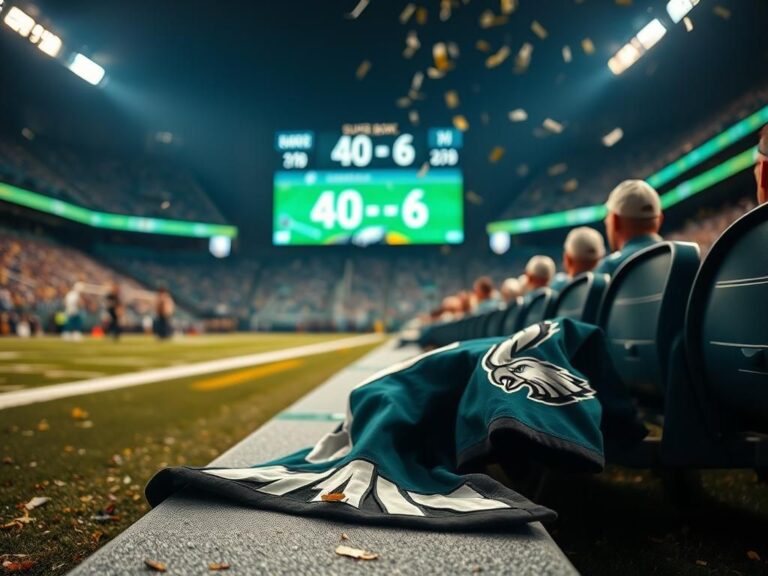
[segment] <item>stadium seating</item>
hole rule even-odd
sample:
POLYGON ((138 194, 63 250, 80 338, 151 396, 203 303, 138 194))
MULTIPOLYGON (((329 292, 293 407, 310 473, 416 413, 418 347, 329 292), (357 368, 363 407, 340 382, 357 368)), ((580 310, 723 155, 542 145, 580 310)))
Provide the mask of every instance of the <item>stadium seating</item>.
POLYGON ((515 330, 520 330, 531 324, 543 321, 547 317, 547 313, 551 304, 558 294, 550 288, 544 287, 533 292, 525 299, 519 312, 517 317, 515 330))
POLYGON ((577 276, 567 285, 563 288, 552 302, 551 306, 547 313, 547 317, 566 317, 589 323, 595 323, 600 304, 610 281, 610 276, 603 274, 595 274, 591 272, 586 272, 577 276))

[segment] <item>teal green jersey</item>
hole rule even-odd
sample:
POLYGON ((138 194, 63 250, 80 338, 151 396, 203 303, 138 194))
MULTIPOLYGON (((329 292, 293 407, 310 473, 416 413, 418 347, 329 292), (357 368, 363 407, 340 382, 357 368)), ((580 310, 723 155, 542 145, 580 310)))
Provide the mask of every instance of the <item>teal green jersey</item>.
POLYGON ((612 253, 601 260, 593 272, 607 274, 612 276, 621 264, 639 251, 662 241, 661 237, 655 234, 645 235, 634 237, 626 243, 621 250, 612 253))
POLYGON ((490 338, 455 343, 402 362, 363 381, 350 393, 346 418, 342 425, 318 441, 314 446, 276 460, 244 468, 169 468, 158 473, 147 486, 147 497, 154 506, 180 487, 188 486, 227 497, 248 505, 289 513, 365 523, 450 530, 507 529, 529 522, 554 519, 554 511, 536 504, 484 474, 473 472, 492 462, 518 460, 521 466, 537 461, 572 470, 600 471, 607 450, 637 442, 645 435, 630 401, 609 363, 600 329, 564 318, 532 325, 509 338, 490 338))

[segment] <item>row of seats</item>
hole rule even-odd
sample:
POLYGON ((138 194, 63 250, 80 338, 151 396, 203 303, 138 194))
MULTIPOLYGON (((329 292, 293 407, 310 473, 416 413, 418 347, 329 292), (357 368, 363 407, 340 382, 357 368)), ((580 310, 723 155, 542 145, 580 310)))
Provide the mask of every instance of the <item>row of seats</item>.
POLYGON ((662 242, 636 254, 619 268, 612 278, 589 273, 577 277, 558 294, 546 288, 526 299, 506 309, 434 327, 423 334, 423 344, 440 346, 455 340, 511 334, 527 325, 547 318, 566 317, 596 324, 604 330, 610 356, 618 373, 646 413, 654 416, 663 426, 662 438, 649 439, 637 453, 625 455, 620 463, 643 466, 700 467, 752 467, 762 471, 768 470, 768 205, 763 205, 746 214, 723 233, 701 264, 698 245, 681 242, 662 242))

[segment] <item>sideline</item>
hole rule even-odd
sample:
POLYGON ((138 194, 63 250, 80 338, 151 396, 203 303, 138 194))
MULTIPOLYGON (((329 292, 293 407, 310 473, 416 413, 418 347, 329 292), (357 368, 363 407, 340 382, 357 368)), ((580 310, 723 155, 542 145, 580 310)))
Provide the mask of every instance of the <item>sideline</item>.
POLYGON ((334 351, 342 349, 366 345, 381 341, 387 336, 379 334, 368 334, 359 336, 256 354, 203 362, 182 366, 175 366, 60 384, 0 394, 0 410, 14 407, 87 394, 188 377, 266 364, 334 351))

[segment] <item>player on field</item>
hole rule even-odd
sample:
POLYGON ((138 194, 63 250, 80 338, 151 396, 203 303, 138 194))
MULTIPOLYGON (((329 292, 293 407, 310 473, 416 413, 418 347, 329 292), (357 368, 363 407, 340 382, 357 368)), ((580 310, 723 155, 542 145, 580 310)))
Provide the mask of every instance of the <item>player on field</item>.
POLYGON ((643 180, 625 180, 611 192, 606 203, 607 213, 605 223, 609 246, 614 252, 602 260, 594 270, 599 273, 613 274, 622 263, 635 253, 663 240, 658 233, 664 220, 659 197, 656 190, 643 180))
POLYGON ((757 200, 758 204, 762 204, 768 202, 768 124, 762 129, 758 146, 758 157, 755 169, 755 174, 757 185, 757 200))
POLYGON ((564 243, 563 264, 564 271, 556 274, 549 286, 554 290, 559 291, 565 286, 576 276, 581 273, 593 270, 605 255, 605 244, 602 236, 597 230, 587 227, 579 227, 570 231, 564 243))
POLYGON ((76 282, 71 289, 65 296, 64 303, 66 318, 62 335, 65 340, 73 340, 78 341, 82 339, 82 319, 80 314, 80 310, 82 303, 82 283, 76 282))

